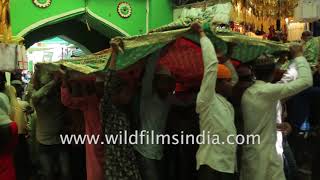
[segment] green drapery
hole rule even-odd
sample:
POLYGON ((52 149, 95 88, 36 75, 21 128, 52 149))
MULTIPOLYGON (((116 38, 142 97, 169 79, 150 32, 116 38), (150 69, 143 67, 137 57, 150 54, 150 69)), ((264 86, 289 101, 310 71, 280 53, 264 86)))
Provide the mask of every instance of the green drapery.
MULTIPOLYGON (((164 47, 169 43, 180 37, 185 37, 199 44, 199 39, 197 35, 192 32, 189 27, 192 22, 190 19, 184 19, 154 30, 150 33, 146 35, 127 37, 122 38, 124 45, 124 53, 118 56, 117 67, 120 70, 128 67, 159 49, 164 47)), ((263 53, 274 53, 282 51, 288 51, 288 45, 281 43, 253 38, 226 30, 217 30, 216 32, 212 32, 207 22, 204 26, 206 33, 211 40, 218 49, 225 53, 227 50, 227 43, 235 43, 234 49, 231 57, 242 62, 247 62, 252 61, 263 53)), ((54 64, 50 63, 45 65, 52 67, 55 69, 61 64, 73 70, 86 74, 94 73, 105 70, 108 61, 111 55, 111 48, 102 52, 74 59, 60 61, 54 64)))

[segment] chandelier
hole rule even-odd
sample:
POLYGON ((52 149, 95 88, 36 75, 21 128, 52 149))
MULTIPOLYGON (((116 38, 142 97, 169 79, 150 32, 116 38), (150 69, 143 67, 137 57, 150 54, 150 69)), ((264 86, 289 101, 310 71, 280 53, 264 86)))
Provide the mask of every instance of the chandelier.
POLYGON ((258 17, 286 17, 293 16, 294 8, 296 8, 299 0, 233 0, 233 3, 235 7, 240 7, 241 10, 250 10, 254 16, 258 17))

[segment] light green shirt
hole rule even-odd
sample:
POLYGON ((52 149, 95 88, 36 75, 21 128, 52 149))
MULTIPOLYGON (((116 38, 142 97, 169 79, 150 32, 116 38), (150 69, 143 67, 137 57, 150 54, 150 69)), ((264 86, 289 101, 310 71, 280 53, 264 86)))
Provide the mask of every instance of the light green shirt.
MULTIPOLYGON (((234 110, 232 105, 222 96, 216 93, 215 91, 217 75, 218 62, 214 48, 211 42, 206 36, 200 39, 204 65, 204 75, 199 93, 198 93, 196 110, 200 117, 200 133, 209 131, 211 135, 218 135, 220 142, 227 142, 227 137, 230 135, 236 135, 236 129, 234 123, 234 110)), ((207 165, 216 171, 228 173, 234 173, 236 165, 236 144, 208 144, 206 139, 205 144, 200 144, 196 157, 197 161, 197 166, 198 170, 201 165, 207 165)))
POLYGON ((299 60, 295 61, 298 72, 298 77, 296 80, 283 84, 274 84, 258 81, 246 90, 243 96, 241 105, 242 109, 244 124, 244 135, 260 135, 260 144, 256 143, 243 146, 243 152, 241 162, 241 180, 285 180, 283 169, 283 164, 281 159, 277 153, 275 143, 276 145, 276 107, 278 101, 296 94, 307 88, 312 86, 312 74, 308 63, 305 58, 299 58, 299 60))
POLYGON ((12 112, 11 113, 12 120, 16 122, 17 124, 18 130, 18 134, 26 134, 27 126, 27 122, 26 117, 24 111, 25 107, 24 103, 21 103, 21 100, 19 101, 16 96, 16 89, 11 85, 7 86, 5 92, 9 98, 12 112))

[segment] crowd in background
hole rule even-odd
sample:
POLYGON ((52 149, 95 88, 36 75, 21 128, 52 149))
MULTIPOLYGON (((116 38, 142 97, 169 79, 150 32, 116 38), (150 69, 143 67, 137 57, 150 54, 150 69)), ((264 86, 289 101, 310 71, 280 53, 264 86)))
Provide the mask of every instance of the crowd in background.
POLYGON ((119 76, 116 70, 117 56, 121 51, 123 44, 120 39, 112 39, 111 44, 113 52, 106 71, 94 75, 73 79, 70 70, 62 66, 58 71, 50 72, 37 63, 31 81, 28 73, 13 74, 9 83, 4 72, 0 74, 0 180, 21 180, 26 179, 53 180, 58 179, 67 180, 74 179, 101 180, 105 179, 116 180, 178 180, 187 179, 210 180, 303 180, 312 174, 312 180, 318 180, 320 176, 317 167, 320 156, 319 126, 320 114, 317 108, 320 101, 319 72, 320 40, 307 31, 302 34, 302 42, 290 44, 290 52, 281 54, 279 58, 265 53, 252 62, 238 65, 229 56, 232 52, 232 43, 227 54, 220 53, 206 36, 200 25, 196 23, 191 28, 199 35, 204 65, 204 74, 200 88, 176 91, 176 79, 167 67, 156 65, 162 50, 149 56, 145 62, 144 72, 137 78, 136 83, 129 82, 119 76), (133 132, 135 130, 153 131, 157 134, 177 134, 182 131, 186 134, 198 135, 201 131, 209 131, 218 135, 221 140, 226 140, 229 135, 241 134, 245 135, 258 134, 261 138, 261 143, 240 145, 232 144, 187 144, 169 145, 140 143, 135 145, 127 144, 61 144, 60 134, 86 135, 117 135, 121 131, 133 132))

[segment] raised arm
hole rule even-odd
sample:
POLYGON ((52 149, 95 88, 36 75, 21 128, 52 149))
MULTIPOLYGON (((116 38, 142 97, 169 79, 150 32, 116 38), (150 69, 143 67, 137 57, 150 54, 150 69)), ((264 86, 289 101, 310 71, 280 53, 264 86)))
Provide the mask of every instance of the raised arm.
POLYGON ((84 110, 87 108, 88 104, 88 96, 75 97, 74 98, 70 92, 70 88, 71 89, 68 82, 69 76, 69 75, 68 71, 65 71, 61 69, 60 72, 62 75, 62 84, 60 89, 61 93, 61 101, 63 105, 69 108, 74 109, 84 110))
POLYGON ((233 51, 236 45, 236 43, 229 43, 228 46, 228 50, 226 56, 226 57, 228 60, 223 64, 230 69, 231 73, 231 81, 232 85, 234 85, 238 83, 239 79, 238 73, 237 72, 234 66, 231 61, 231 56, 232 58, 233 51))
POLYGON ((298 77, 298 73, 296 69, 295 62, 296 61, 291 62, 295 64, 291 64, 287 70, 283 75, 281 79, 278 83, 286 83, 290 82, 294 80, 298 77))
POLYGON ((160 54, 160 51, 157 52, 153 54, 148 58, 146 63, 144 76, 142 80, 142 87, 141 96, 146 98, 150 98, 148 97, 152 96, 153 86, 153 81, 155 72, 156 64, 160 54))
POLYGON ((295 80, 285 84, 268 84, 264 90, 263 91, 265 95, 266 93, 266 98, 268 98, 276 100, 280 100, 289 97, 298 93, 309 87, 311 87, 313 83, 312 75, 310 67, 306 59, 302 56, 296 59, 296 65, 298 73, 298 78, 295 80))
POLYGON ((56 84, 56 80, 51 80, 51 81, 47 83, 47 84, 43 86, 38 90, 33 90, 32 96, 31 98, 34 105, 38 104, 38 103, 42 97, 46 96, 47 95, 48 95, 51 90, 56 84))
POLYGON ((307 42, 304 49, 304 55, 307 60, 309 63, 311 67, 315 67, 318 62, 319 48, 319 43, 317 38, 313 38, 307 42))
POLYGON ((118 78, 116 74, 116 65, 117 55, 122 42, 121 41, 117 39, 113 39, 110 43, 112 48, 112 52, 111 59, 110 59, 106 73, 106 75, 104 89, 103 104, 102 102, 103 109, 105 113, 112 111, 112 102, 111 100, 112 92, 114 92, 116 87, 117 87, 118 78))
POLYGON ((215 91, 217 76, 218 61, 215 50, 213 46, 213 45, 209 39, 205 34, 202 29, 199 32, 203 58, 204 68, 204 73, 200 89, 200 92, 198 93, 197 102, 197 108, 204 106, 202 105, 210 104, 214 99, 215 95, 215 91))
POLYGON ((227 61, 223 64, 228 67, 230 69, 232 77, 231 76, 232 80, 231 78, 232 85, 238 84, 236 83, 240 80, 239 79, 238 75, 233 65, 230 60, 227 61))
POLYGON ((83 110, 87 108, 88 100, 88 98, 86 97, 73 97, 70 92, 68 88, 62 86, 61 89, 61 101, 63 105, 71 109, 76 109, 83 110))

